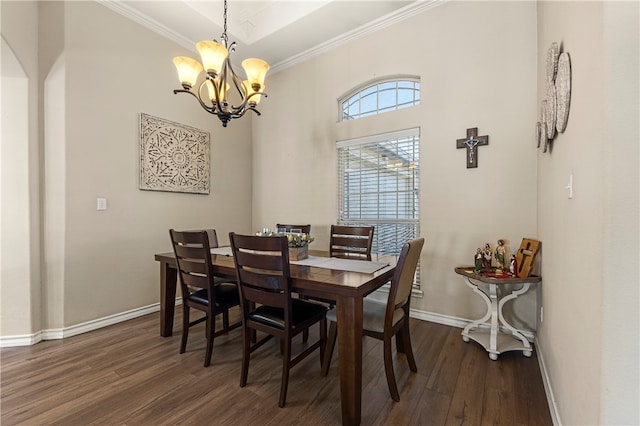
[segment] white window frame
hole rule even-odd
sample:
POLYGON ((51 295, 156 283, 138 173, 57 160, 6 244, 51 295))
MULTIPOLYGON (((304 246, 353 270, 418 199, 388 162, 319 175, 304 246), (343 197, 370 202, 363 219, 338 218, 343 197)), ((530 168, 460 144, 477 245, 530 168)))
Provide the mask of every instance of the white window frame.
MULTIPOLYGON (((373 254, 398 256, 404 242, 420 236, 419 172, 420 128, 413 128, 404 130, 336 142, 337 154, 337 223, 345 225, 375 225, 373 254), (396 198, 395 213, 396 217, 391 217, 390 209, 380 208, 394 193, 396 198), (358 161, 354 165, 359 171, 349 169, 349 162, 358 161), (412 153, 400 152, 400 148, 411 147, 412 153), (352 180, 359 183, 360 187, 353 187, 352 180), (387 185, 395 183, 396 187, 395 191, 387 185), (385 179, 381 178, 380 172, 385 172, 385 179), (394 159, 393 149, 394 145, 397 150, 394 159), (371 206, 378 213, 372 214, 371 206)), ((414 284, 414 295, 421 296, 419 266, 414 284)))
POLYGON ((420 77, 409 75, 398 75, 394 76, 390 76, 369 81, 346 93, 338 99, 338 121, 349 121, 374 115, 418 105, 420 104, 420 77), (376 108, 366 113, 359 112, 354 118, 345 118, 345 103, 354 97, 358 97, 358 103, 365 97, 376 95, 376 108), (391 104, 384 107, 380 107, 379 98, 383 93, 394 91, 388 88, 379 87, 390 83, 395 83, 395 104, 391 104), (415 85, 413 89, 414 93, 411 101, 400 101, 398 97, 399 84, 408 83, 415 85))

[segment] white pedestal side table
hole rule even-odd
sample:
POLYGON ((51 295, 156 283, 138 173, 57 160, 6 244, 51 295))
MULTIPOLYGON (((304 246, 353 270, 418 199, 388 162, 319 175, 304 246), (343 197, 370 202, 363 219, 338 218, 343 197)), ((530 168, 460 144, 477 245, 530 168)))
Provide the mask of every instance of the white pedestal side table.
POLYGON ((473 340, 480 344, 488 351, 490 359, 497 360, 500 353, 510 351, 521 350, 524 356, 531 357, 533 349, 527 338, 517 329, 506 321, 503 314, 503 308, 506 302, 515 299, 529 290, 531 284, 540 283, 542 279, 538 276, 531 276, 524 278, 513 277, 499 278, 474 272, 473 267, 456 267, 455 272, 465 278, 465 284, 481 297, 487 305, 487 312, 483 317, 467 325, 461 333, 463 341, 467 342, 473 340), (498 286, 506 284, 523 284, 520 288, 505 295, 499 295, 498 286), (487 290, 480 287, 479 282, 488 284, 487 290), (502 330, 500 326, 508 331, 508 333, 502 330), (489 325, 488 329, 485 325, 489 325))

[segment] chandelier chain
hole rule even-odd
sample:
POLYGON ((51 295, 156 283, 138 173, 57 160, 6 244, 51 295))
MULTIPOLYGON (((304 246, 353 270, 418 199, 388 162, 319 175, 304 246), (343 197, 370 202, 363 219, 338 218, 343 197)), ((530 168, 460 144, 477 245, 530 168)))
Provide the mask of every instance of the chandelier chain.
POLYGON ((225 0, 224 3, 224 7, 223 18, 224 24, 223 29, 223 33, 221 37, 224 41, 226 46, 228 42, 227 29, 227 0, 225 0))

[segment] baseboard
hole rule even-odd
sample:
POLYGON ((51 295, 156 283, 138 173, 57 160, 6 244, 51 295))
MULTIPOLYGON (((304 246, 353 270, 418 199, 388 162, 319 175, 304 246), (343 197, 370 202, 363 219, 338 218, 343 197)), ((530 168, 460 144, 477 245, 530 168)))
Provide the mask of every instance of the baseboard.
POLYGON ((559 412, 555 399, 551 385, 550 377, 549 377, 544 360, 544 352, 540 345, 540 341, 536 338, 535 342, 537 353, 538 362, 548 403, 549 408, 552 420, 554 426, 561 426, 562 424, 560 419, 559 412))
MULTIPOLYGON (((122 322, 159 311, 160 309, 159 303, 154 304, 101 318, 72 326, 59 329, 49 329, 40 331, 29 335, 3 336, 0 337, 0 347, 30 346, 44 340, 54 340, 67 338, 122 322)), ((175 303, 181 303, 179 299, 175 303)))
MULTIPOLYGON (((463 328, 474 321, 470 320, 436 313, 413 309, 410 309, 410 317, 422 320, 459 328, 463 328)), ((520 330, 524 337, 526 337, 529 342, 533 343, 535 339, 535 336, 533 332, 526 330, 520 330)), ((490 328, 490 324, 482 324, 480 327, 490 328)), ((510 333, 506 328, 501 327, 501 331, 504 331, 510 333)))
POLYGON ((0 337, 0 348, 7 347, 30 346, 35 344, 43 340, 42 336, 42 332, 38 332, 30 335, 19 335, 3 337, 0 337))

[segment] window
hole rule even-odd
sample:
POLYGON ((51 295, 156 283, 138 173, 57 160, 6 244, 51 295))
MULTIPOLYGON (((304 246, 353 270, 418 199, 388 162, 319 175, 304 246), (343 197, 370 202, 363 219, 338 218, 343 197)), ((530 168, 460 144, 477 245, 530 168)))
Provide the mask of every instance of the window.
POLYGON ((339 101, 340 107, 340 121, 350 120, 417 105, 420 103, 420 82, 418 78, 410 77, 406 77, 402 79, 383 80, 359 89, 355 93, 351 92, 339 101))
POLYGON ((419 233, 419 128, 351 140, 338 142, 338 223, 346 225, 375 225, 373 247, 373 254, 398 256, 405 241, 418 237, 419 233))

